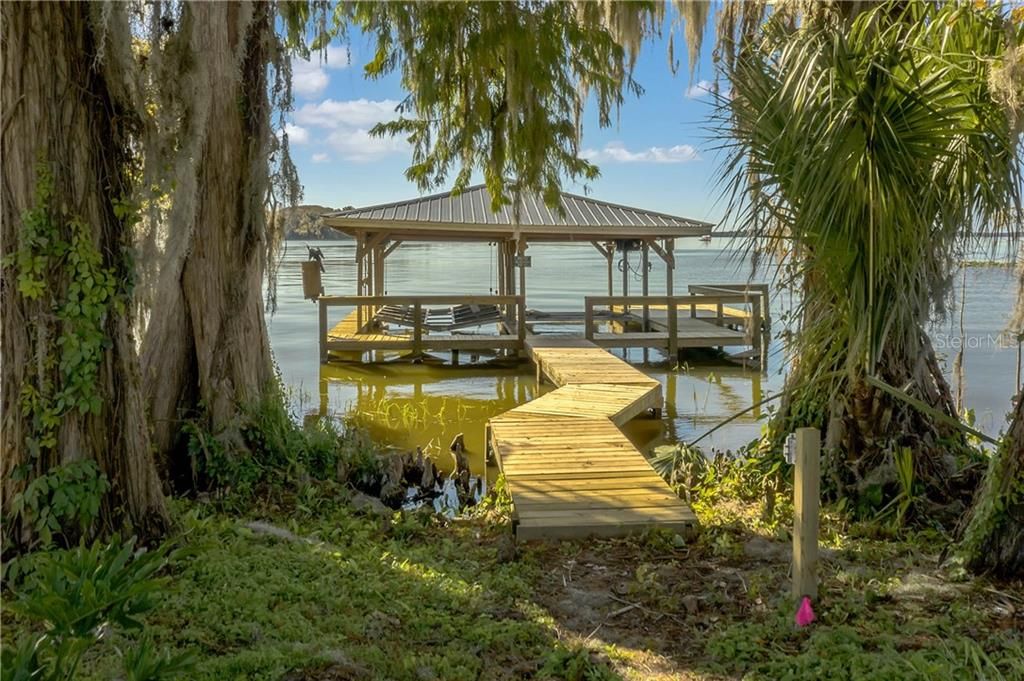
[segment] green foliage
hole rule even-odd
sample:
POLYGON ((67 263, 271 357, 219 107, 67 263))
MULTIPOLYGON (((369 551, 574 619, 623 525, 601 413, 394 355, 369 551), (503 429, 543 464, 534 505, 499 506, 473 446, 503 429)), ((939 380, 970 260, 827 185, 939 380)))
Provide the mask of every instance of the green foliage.
MULTIPOLYGON (((174 564, 175 588, 164 594, 160 609, 146 619, 153 650, 196 650, 196 667, 187 678, 205 679, 364 678, 465 680, 495 678, 586 679, 649 678, 653 664, 665 677, 779 679, 1020 679, 1024 646, 1013 620, 993 613, 1000 597, 982 585, 951 583, 935 572, 934 556, 946 540, 937 535, 906 534, 900 543, 833 534, 835 526, 823 517, 823 540, 834 554, 823 562, 816 623, 806 631, 793 629, 786 558, 761 560, 744 556, 749 531, 705 523, 704 534, 714 540, 681 547, 660 537, 519 546, 517 559, 500 558, 507 526, 463 518, 453 523, 429 522, 419 513, 397 516, 390 530, 373 518, 353 513, 333 485, 309 483, 318 489, 315 513, 295 512, 309 501, 301 495, 279 495, 252 509, 256 516, 296 535, 290 539, 256 531, 246 520, 219 512, 208 504, 176 501, 175 523, 198 549, 192 559, 174 564), (609 619, 625 605, 608 597, 609 590, 638 606, 609 619)), ((83 658, 79 679, 129 678, 116 633, 112 645, 100 644, 83 658)), ((26 622, 4 609, 4 636, 25 632, 26 622)), ((1015 600, 1019 591, 1008 585, 999 589, 1015 600)), ((737 503, 722 495, 718 504, 737 503)))
POLYGON ((103 325, 112 310, 119 315, 124 313, 124 299, 118 296, 118 283, 113 269, 104 267, 101 253, 94 246, 90 226, 73 217, 68 223, 70 239, 66 252, 62 254, 63 265, 72 277, 57 315, 62 323, 62 334, 58 339, 61 388, 55 395, 56 407, 61 413, 76 410, 82 414, 91 413, 99 416, 102 404, 96 388, 102 355, 110 345, 103 325))
POLYGON ((737 452, 716 451, 709 457, 698 447, 684 444, 673 447, 659 448, 651 463, 663 478, 699 511, 711 511, 716 504, 724 500, 762 503, 762 520, 773 528, 777 523, 787 521, 788 493, 792 483, 792 466, 785 463, 780 450, 764 446, 762 441, 754 440, 737 452))
MULTIPOLYGON (((27 444, 33 457, 56 446, 57 428, 64 414, 74 411, 80 414, 99 414, 102 406, 96 387, 103 354, 110 345, 104 327, 111 312, 124 313, 128 287, 118 280, 116 268, 105 266, 104 256, 95 245, 91 226, 64 210, 56 211, 52 174, 42 161, 36 168, 36 185, 33 206, 22 215, 16 251, 4 260, 4 265, 16 268, 19 294, 42 305, 44 315, 52 314, 59 326, 54 340, 45 318, 35 320, 32 329, 35 344, 46 347, 46 354, 39 360, 42 371, 29 373, 31 378, 21 387, 20 404, 32 426, 27 444)), ((114 201, 113 210, 118 220, 130 223, 138 219, 136 208, 123 201, 114 201)))
POLYGON ((590 97, 597 103, 600 126, 610 126, 613 112, 623 100, 623 88, 641 92, 629 73, 641 36, 652 30, 661 10, 657 3, 573 3, 532 2, 432 3, 394 3, 360 2, 337 5, 335 25, 351 22, 376 41, 373 59, 365 66, 366 75, 378 79, 398 70, 410 97, 402 104, 397 121, 379 124, 370 131, 377 136, 404 135, 413 147, 413 162, 405 174, 423 190, 440 186, 456 167, 455 189, 466 188, 474 170, 482 172, 496 209, 511 202, 510 194, 523 190, 539 192, 549 206, 556 206, 562 178, 594 180, 599 169, 579 156, 580 116, 590 97))
POLYGON ((596 659, 590 650, 584 646, 579 648, 558 650, 549 655, 543 666, 538 673, 538 679, 556 679, 562 681, 618 681, 622 678, 613 672, 604 662, 596 659))
POLYGON ((280 487, 313 480, 345 479, 360 489, 378 484, 382 468, 379 446, 371 440, 367 432, 351 421, 340 428, 329 418, 306 419, 301 427, 285 406, 286 402, 278 389, 266 390, 258 401, 242 408, 241 440, 209 432, 200 420, 187 422, 182 430, 199 488, 217 491, 223 499, 244 502, 261 486, 280 487))
POLYGON ((18 291, 21 295, 32 300, 42 299, 47 287, 47 277, 50 271, 52 258, 63 250, 57 225, 51 218, 50 213, 54 189, 52 176, 44 163, 39 163, 36 168, 36 181, 34 205, 22 215, 21 227, 18 232, 17 249, 5 259, 4 265, 16 267, 18 291))
POLYGON ((150 636, 144 636, 136 645, 123 653, 122 660, 124 675, 124 681, 158 681, 180 677, 194 670, 196 657, 190 653, 173 654, 157 651, 150 636))
MULTIPOLYGON (((57 681, 75 679, 83 655, 112 631, 140 630, 143 626, 140 617, 154 608, 164 594, 167 580, 155 576, 179 553, 172 552, 168 543, 153 551, 136 551, 134 537, 122 543, 116 535, 107 545, 98 541, 89 546, 83 543, 74 549, 36 554, 32 569, 16 598, 7 605, 13 613, 44 626, 44 634, 21 639, 15 647, 3 649, 3 680, 34 679, 57 681)), ((156 656, 148 643, 143 643, 139 649, 125 656, 127 676, 138 681, 163 679, 188 668, 187 658, 156 656)))
MULTIPOLYGON (((805 632, 793 628, 791 605, 787 599, 780 599, 774 612, 766 620, 733 622, 715 632, 708 644, 708 653, 717 662, 711 667, 715 671, 752 679, 811 679, 853 681, 900 679, 940 680, 1017 678, 1024 670, 1024 643, 1012 636, 993 634, 978 642, 961 627, 952 627, 948 613, 944 623, 930 616, 901 625, 899 617, 868 603, 859 593, 833 594, 825 605, 817 604, 818 622, 805 632)), ((884 588, 875 598, 885 600, 887 596, 884 588)))
POLYGON ((93 460, 83 460, 53 467, 46 473, 31 480, 23 491, 16 493, 11 502, 13 518, 9 522, 28 524, 32 529, 38 543, 45 547, 52 546, 55 533, 61 535, 66 543, 75 528, 80 536, 87 536, 98 517, 103 497, 110 488, 109 482, 93 460))
POLYGON ((894 524, 898 527, 903 526, 911 509, 920 496, 920 486, 915 478, 913 459, 913 451, 907 447, 902 447, 893 452, 893 463, 899 488, 894 498, 879 512, 880 516, 892 511, 894 524))

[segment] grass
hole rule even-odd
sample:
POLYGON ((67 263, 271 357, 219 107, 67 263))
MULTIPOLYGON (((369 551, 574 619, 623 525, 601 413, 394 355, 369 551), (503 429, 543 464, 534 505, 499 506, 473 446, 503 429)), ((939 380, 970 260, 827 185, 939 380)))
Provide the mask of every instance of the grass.
MULTIPOLYGON (((831 515, 824 523, 825 560, 816 623, 801 631, 793 627, 784 529, 764 527, 755 504, 719 497, 714 508, 695 503, 706 527, 699 541, 688 546, 658 532, 634 539, 527 545, 510 561, 509 526, 504 509, 492 506, 450 523, 422 511, 385 518, 357 515, 345 502, 348 492, 332 483, 315 483, 316 493, 284 494, 236 516, 211 505, 177 500, 173 506, 182 542, 193 550, 172 566, 171 586, 161 606, 147 618, 147 629, 158 647, 197 654, 196 679, 580 679, 914 679, 1024 679, 1024 589, 1020 583, 994 586, 980 580, 960 582, 935 567, 943 538, 933 533, 881 539, 873 525, 846 525, 831 515), (247 528, 250 520, 263 520, 297 535, 284 540, 247 528)), ((116 651, 125 642, 114 636, 88 654, 83 679, 111 678, 119 667, 116 651)), ((31 627, 5 611, 3 637, 7 645, 31 627)))

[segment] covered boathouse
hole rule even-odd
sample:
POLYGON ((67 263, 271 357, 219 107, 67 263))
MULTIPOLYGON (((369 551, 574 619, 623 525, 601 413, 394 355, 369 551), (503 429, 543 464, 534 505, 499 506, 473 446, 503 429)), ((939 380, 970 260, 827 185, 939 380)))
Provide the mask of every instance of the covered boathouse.
POLYGON ((748 346, 753 353, 763 346, 762 333, 766 326, 767 288, 759 285, 690 285, 687 295, 675 295, 674 239, 710 235, 712 224, 568 194, 560 195, 560 210, 552 210, 536 197, 522 197, 518 212, 508 207, 493 213, 487 188, 475 185, 458 194, 448 193, 328 214, 326 224, 356 239, 356 295, 322 295, 318 285, 312 288, 319 303, 320 361, 394 353, 415 358, 431 352, 450 352, 453 365, 462 349, 525 355, 536 365, 538 381, 548 380, 556 389, 489 420, 485 437, 488 458, 498 463, 513 501, 513 526, 517 540, 623 535, 658 526, 688 537, 697 531, 697 520, 688 505, 678 497, 619 428, 632 418, 660 416, 663 400, 661 383, 605 350, 609 347, 659 348, 673 357, 681 347, 748 346), (405 242, 490 242, 497 249, 498 295, 392 296, 384 293, 387 256, 405 242), (537 310, 526 308, 530 243, 590 242, 607 266, 607 295, 586 296, 577 310, 537 310), (653 256, 666 262, 664 293, 650 294, 647 262, 653 256), (629 258, 639 258, 641 277, 640 295, 629 295, 629 258), (333 307, 351 308, 349 313, 332 327, 328 312, 333 307), (621 291, 615 293, 615 255, 622 260, 621 291), (556 333, 539 333, 534 327, 555 324, 556 333))

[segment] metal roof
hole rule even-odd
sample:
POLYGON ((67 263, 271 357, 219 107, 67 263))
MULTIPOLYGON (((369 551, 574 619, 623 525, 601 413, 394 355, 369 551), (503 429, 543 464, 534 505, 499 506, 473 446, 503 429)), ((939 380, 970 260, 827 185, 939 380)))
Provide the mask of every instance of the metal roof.
POLYGON ((548 208, 538 195, 521 196, 518 223, 514 222, 514 212, 512 206, 503 206, 499 212, 491 211, 491 197, 485 185, 473 185, 456 195, 452 191, 408 200, 324 214, 326 224, 344 231, 347 226, 367 229, 400 228, 404 231, 425 230, 437 235, 448 227, 463 233, 468 229, 484 233, 517 231, 554 236, 562 233, 567 236, 584 234, 614 236, 640 233, 668 237, 710 234, 712 223, 597 200, 569 193, 562 193, 560 199, 562 212, 548 208))

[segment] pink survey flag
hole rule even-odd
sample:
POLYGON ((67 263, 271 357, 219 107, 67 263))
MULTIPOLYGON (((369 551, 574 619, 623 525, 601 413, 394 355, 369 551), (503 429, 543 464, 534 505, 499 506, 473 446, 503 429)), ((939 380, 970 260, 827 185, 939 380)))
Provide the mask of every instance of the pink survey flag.
POLYGON ((805 627, 812 623, 815 619, 815 615, 811 606, 810 597, 804 596, 801 601, 795 616, 795 622, 797 627, 805 627))

